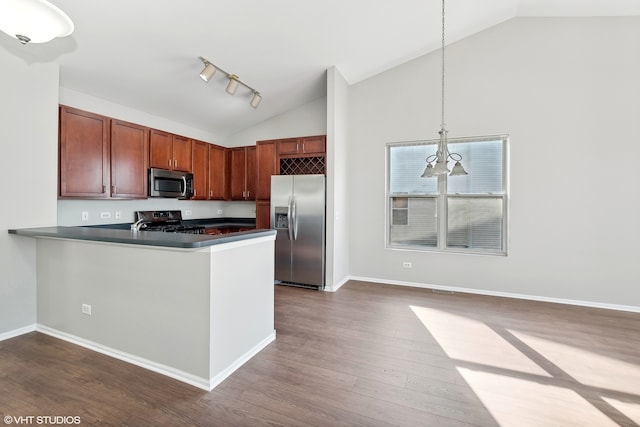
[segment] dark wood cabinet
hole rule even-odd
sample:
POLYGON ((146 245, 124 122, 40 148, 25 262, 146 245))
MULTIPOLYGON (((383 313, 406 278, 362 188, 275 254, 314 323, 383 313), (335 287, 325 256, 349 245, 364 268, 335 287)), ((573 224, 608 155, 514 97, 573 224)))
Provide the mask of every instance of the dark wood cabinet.
POLYGON ((319 135, 317 136, 311 136, 295 138, 281 139, 277 141, 277 152, 279 156, 296 156, 316 154, 320 154, 324 155, 326 151, 326 135, 319 135))
POLYGON ((247 147, 238 147, 230 149, 230 196, 231 200, 256 200, 256 146, 249 146, 247 147))
POLYGON ((266 200, 267 201, 261 200, 256 202, 256 229, 270 229, 270 201, 266 200))
POLYGON ((60 106, 59 149, 59 197, 108 198, 109 174, 109 130, 110 120, 106 117, 68 107, 60 106))
POLYGON ((193 200, 207 200, 209 197, 208 183, 209 173, 209 144, 199 141, 194 140, 192 144, 192 163, 194 179, 194 193, 193 200))
POLYGON ((113 198, 147 198, 149 134, 149 128, 61 105, 60 110, 59 159, 59 196, 63 198, 96 198, 100 199, 113 198))
POLYGON ((276 141, 257 141, 256 146, 256 200, 270 200, 271 186, 271 176, 278 174, 276 150, 276 141))
POLYGON ((149 161, 150 167, 188 172, 192 172, 193 167, 192 162, 192 140, 188 138, 153 129, 150 132, 150 154, 149 161))
POLYGON ((228 199, 229 189, 228 180, 228 149, 215 145, 209 144, 208 150, 209 160, 208 178, 209 196, 209 200, 224 200, 228 199))
POLYGON ((111 120, 110 163, 111 197, 118 198, 146 198, 148 193, 148 168, 149 132, 148 128, 131 123, 115 120, 111 120))

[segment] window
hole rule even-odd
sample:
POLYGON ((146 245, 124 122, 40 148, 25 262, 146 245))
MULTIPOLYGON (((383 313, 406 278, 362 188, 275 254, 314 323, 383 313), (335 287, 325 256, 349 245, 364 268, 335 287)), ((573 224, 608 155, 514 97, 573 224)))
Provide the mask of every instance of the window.
MULTIPOLYGON (((449 151, 460 154, 468 175, 456 176, 441 175, 428 178, 421 177, 426 165, 425 159, 436 152, 438 140, 403 143, 391 143, 387 145, 388 173, 388 222, 387 245, 391 248, 452 251, 494 254, 506 254, 507 206, 507 135, 485 137, 448 139, 449 151)), ((450 161, 449 168, 454 165, 450 161)))

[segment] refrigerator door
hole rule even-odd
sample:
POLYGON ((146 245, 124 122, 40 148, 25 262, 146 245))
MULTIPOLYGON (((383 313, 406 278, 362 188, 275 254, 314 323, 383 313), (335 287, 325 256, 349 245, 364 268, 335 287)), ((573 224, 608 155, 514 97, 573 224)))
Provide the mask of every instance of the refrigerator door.
POLYGON ((293 176, 272 176, 271 183, 271 228, 276 230, 275 251, 275 281, 291 282, 292 278, 291 274, 292 268, 292 240, 290 236, 294 230, 290 227, 292 218, 291 213, 293 194, 293 176))
POLYGON ((292 262, 291 281, 295 283, 316 286, 320 288, 324 288, 325 240, 325 175, 295 175, 293 183, 293 201, 291 210, 293 231, 292 252, 292 262))

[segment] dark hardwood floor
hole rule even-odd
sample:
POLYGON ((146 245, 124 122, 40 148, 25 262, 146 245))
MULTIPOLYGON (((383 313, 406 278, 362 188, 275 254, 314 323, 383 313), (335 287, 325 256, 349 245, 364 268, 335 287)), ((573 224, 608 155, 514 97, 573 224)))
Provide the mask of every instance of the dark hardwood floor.
POLYGON ((79 416, 83 425, 180 426, 468 426, 631 426, 640 424, 640 314, 465 294, 454 294, 352 281, 335 293, 276 286, 276 340, 210 393, 155 373, 36 332, 0 342, 0 413, 1 417, 53 416, 79 416))

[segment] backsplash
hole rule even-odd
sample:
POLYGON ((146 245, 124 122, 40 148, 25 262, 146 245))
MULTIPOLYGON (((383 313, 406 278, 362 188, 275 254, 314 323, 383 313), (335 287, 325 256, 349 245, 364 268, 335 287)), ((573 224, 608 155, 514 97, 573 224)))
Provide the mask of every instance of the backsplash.
POLYGON ((134 221, 134 212, 144 210, 181 210, 183 219, 217 218, 224 217, 255 218, 255 202, 233 201, 193 201, 162 198, 152 198, 143 200, 58 200, 57 207, 57 226, 76 226, 121 223, 130 223, 134 221), (86 219, 82 218, 84 213, 86 219))

